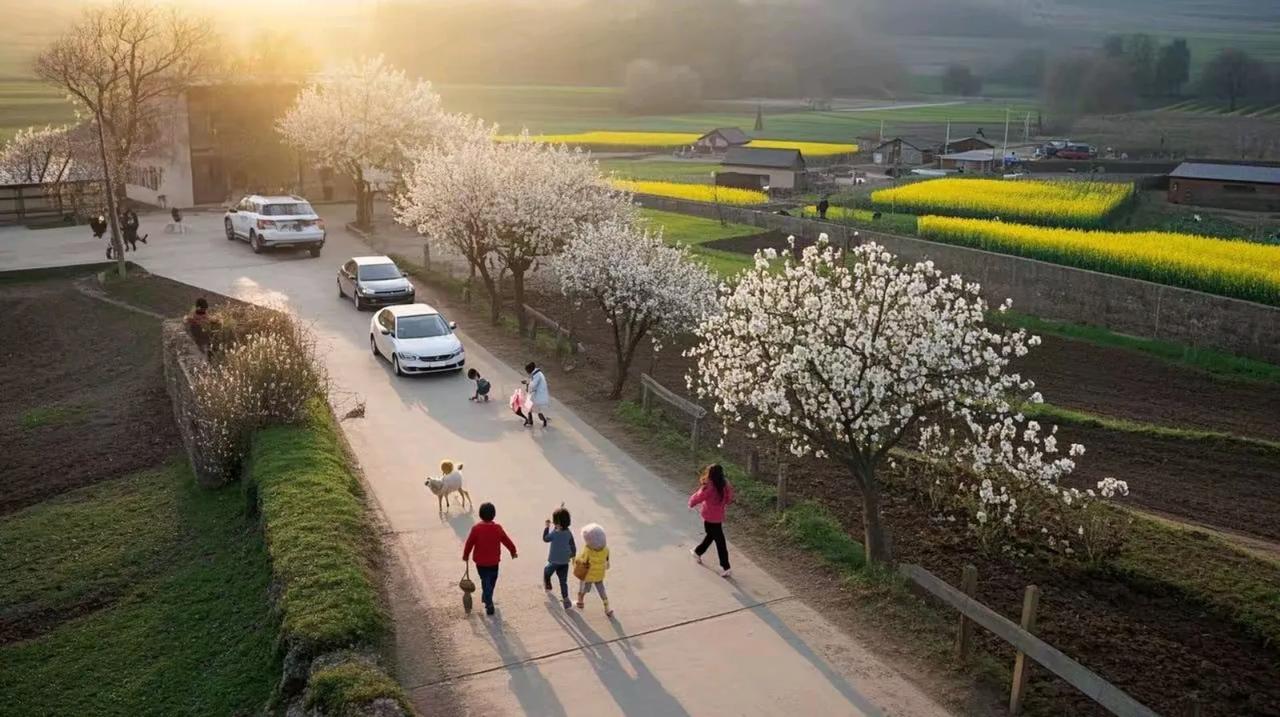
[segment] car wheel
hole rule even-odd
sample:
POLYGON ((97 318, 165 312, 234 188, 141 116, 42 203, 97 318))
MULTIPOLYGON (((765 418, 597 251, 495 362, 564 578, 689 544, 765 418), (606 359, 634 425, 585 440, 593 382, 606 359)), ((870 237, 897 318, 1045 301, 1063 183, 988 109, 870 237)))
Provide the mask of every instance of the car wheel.
POLYGON ((235 240, 236 234, 232 223, 230 219, 224 219, 224 226, 226 235, 226 239, 230 241, 235 240))
POLYGON ((370 346, 372 354, 376 357, 380 357, 381 355, 376 343, 374 335, 370 333, 370 346))
POLYGON ((365 305, 363 301, 357 293, 354 297, 354 304, 357 311, 365 311, 365 305))
POLYGON ((336 281, 338 296, 341 300, 345 298, 345 294, 342 289, 340 280, 336 281))
POLYGON ((250 241, 254 254, 262 254, 263 248, 260 236, 251 230, 250 237, 250 241))
POLYGON ((321 254, 321 247, 310 247, 309 252, 311 257, 319 257, 321 254))
POLYGON ((396 376, 403 376, 404 374, 401 368, 398 357, 399 356, 393 355, 392 360, 392 364, 393 370, 396 376))

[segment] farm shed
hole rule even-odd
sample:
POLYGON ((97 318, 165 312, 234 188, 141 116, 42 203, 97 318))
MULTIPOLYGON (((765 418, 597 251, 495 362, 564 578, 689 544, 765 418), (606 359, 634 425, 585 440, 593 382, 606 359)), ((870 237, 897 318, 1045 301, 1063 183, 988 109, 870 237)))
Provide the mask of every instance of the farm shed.
POLYGON ((755 175, 768 178, 767 185, 772 189, 803 189, 806 169, 804 158, 799 150, 766 148, 734 147, 729 150, 722 164, 726 171, 717 175, 718 184, 720 174, 745 175, 755 175))
POLYGON ((952 140, 942 147, 942 154, 951 154, 965 152, 975 150, 990 150, 994 148, 994 144, 980 137, 972 136, 952 140))
POLYGON ((877 165, 894 166, 902 165, 915 166, 931 163, 934 159, 935 149, 938 143, 918 138, 895 137, 882 142, 872 149, 873 163, 877 165))
POLYGON ((978 174, 992 172, 994 163, 997 159, 997 153, 994 149, 978 149, 942 155, 939 159, 941 168, 958 170, 962 172, 978 174))
POLYGON ((1198 161, 1181 162, 1169 175, 1168 203, 1185 204, 1253 211, 1280 211, 1280 165, 1198 161))
POLYGON ((746 133, 737 127, 724 127, 711 130, 698 139, 694 144, 695 151, 702 153, 712 153, 725 152, 730 148, 745 145, 751 140, 746 133))

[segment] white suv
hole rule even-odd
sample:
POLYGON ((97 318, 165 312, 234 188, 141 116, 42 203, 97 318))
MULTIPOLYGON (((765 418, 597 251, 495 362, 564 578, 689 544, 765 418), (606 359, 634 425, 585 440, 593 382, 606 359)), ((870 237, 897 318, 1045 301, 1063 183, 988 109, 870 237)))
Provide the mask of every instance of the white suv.
POLYGON ((264 249, 277 247, 306 248, 313 257, 319 257, 326 238, 325 224, 306 200, 296 196, 276 196, 248 195, 227 209, 224 219, 225 237, 229 240, 240 238, 249 242, 255 253, 261 253, 264 249))

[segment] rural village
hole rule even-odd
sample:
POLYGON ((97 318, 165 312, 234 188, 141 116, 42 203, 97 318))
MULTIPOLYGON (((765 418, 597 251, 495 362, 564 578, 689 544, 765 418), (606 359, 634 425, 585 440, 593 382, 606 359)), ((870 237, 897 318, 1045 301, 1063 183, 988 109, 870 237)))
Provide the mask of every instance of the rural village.
POLYGON ((0 0, 0 519, 0 717, 204 715, 319 717, 854 715, 864 717, 1280 717, 1280 6, 1260 0, 1035 0, 632 0, 361 0, 307 3, 303 0, 0 0))

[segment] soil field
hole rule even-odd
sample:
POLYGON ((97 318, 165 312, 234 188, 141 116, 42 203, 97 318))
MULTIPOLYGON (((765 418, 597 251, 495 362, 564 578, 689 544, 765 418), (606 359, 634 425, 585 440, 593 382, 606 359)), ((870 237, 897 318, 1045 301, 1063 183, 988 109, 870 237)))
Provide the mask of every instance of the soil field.
POLYGON ((169 401, 163 387, 158 325, 154 319, 106 305, 76 291, 72 278, 26 283, 4 282, 0 290, 0 385, 5 386, 6 399, 0 406, 0 445, 6 446, 0 458, 0 513, 7 513, 77 487, 139 471, 165 462, 178 439, 169 401))
MULTIPOLYGON (((1045 555, 1017 561, 979 553, 963 527, 930 519, 915 498, 890 493, 884 509, 899 561, 918 563, 954 585, 967 562, 979 569, 979 599, 1016 622, 1026 584, 1037 584, 1042 590, 1038 634, 1162 714, 1184 714, 1194 699, 1203 703, 1203 715, 1280 717, 1280 651, 1265 645, 1238 624, 1217 616, 1197 601, 1166 584, 1153 585, 1109 571, 1094 571, 1045 555)), ((1230 442, 1225 455, 1198 445, 1154 443, 1124 432, 1082 430, 1067 435, 1090 446, 1081 470, 1123 476, 1134 486, 1133 503, 1231 527, 1249 523, 1249 529, 1266 534, 1265 506, 1254 512, 1246 503, 1277 504, 1273 477, 1279 464, 1273 459, 1232 479, 1231 475, 1257 457, 1232 451, 1239 442, 1230 442), (1194 480, 1175 480, 1167 462, 1170 451, 1179 454, 1181 470, 1193 471, 1194 480)), ((556 394, 587 415, 608 416, 613 404, 604 398, 612 365, 608 328, 588 311, 578 311, 552 288, 533 286, 529 302, 555 319, 573 322, 574 331, 589 350, 561 365, 549 356, 543 359, 556 394)), ((860 498, 844 474, 821 460, 788 461, 789 489, 797 499, 812 498, 831 508, 852 535, 861 537, 860 498)), ((1028 706, 1029 714, 1088 716, 1107 713, 1068 685, 1034 669, 1028 706)), ((636 357, 635 368, 682 392, 687 364, 677 345, 668 347, 655 362, 650 354, 636 357)), ((1159 389, 1169 395, 1181 394, 1181 381, 1203 388, 1204 375, 1174 368, 1159 389)), ((1012 663, 1012 649, 979 630, 981 647, 1006 665, 1012 663)), ((741 461, 750 446, 736 431, 727 438, 725 453, 741 461)), ((472 329, 490 347, 504 343, 502 330, 478 326, 472 329)), ((1073 360, 1091 356, 1091 345, 1076 346, 1073 360)), ((1089 364, 1105 368, 1113 358, 1094 355, 1089 364)), ((1061 339, 1040 349, 1042 355, 1053 352, 1057 343, 1079 343, 1061 339)), ((626 394, 634 396, 638 389, 632 382, 626 394)), ((669 461, 649 454, 646 461, 669 461)), ((470 310, 482 321, 478 304, 470 310)), ((1138 406, 1137 397, 1121 405, 1138 406)))

